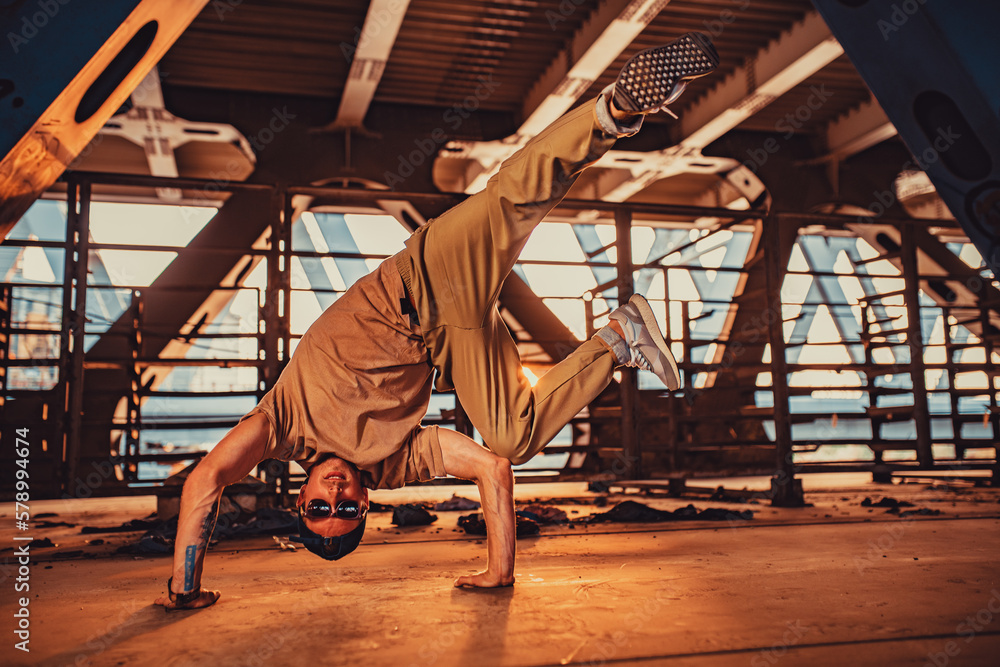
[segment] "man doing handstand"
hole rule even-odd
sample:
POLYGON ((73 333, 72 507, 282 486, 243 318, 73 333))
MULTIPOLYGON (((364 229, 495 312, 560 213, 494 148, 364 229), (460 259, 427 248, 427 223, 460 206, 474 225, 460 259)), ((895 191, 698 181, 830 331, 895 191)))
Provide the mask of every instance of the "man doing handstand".
POLYGON ((560 429, 607 386, 618 365, 652 370, 671 391, 678 388, 680 374, 647 302, 638 294, 610 314, 610 323, 530 386, 522 372, 515 343, 497 311, 497 295, 533 229, 564 196, 585 168, 597 161, 621 137, 637 133, 645 114, 656 112, 675 100, 690 80, 714 71, 719 59, 707 36, 691 32, 669 44, 635 54, 598 99, 567 113, 505 161, 483 190, 416 231, 400 252, 353 286, 311 325, 275 385, 193 470, 184 484, 168 595, 156 601, 168 609, 190 609, 213 605, 221 593, 201 589, 202 566, 224 487, 241 479, 264 459, 297 460, 309 475, 297 498, 301 543, 324 559, 337 559, 356 549, 364 532, 369 488, 391 488, 450 475, 478 483, 487 531, 487 566, 484 571, 456 579, 455 586, 496 587, 514 583, 514 520, 512 466, 535 456, 560 429), (419 426, 428 404, 434 370, 438 390, 453 389, 488 449, 453 430, 419 426))

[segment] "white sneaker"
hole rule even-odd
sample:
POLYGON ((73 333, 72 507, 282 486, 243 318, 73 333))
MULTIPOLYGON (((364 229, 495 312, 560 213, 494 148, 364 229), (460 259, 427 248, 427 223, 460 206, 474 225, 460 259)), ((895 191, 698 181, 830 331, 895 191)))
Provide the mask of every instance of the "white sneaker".
POLYGON ((631 367, 652 371, 672 392, 680 387, 680 375, 674 358, 659 328, 651 308, 643 296, 637 294, 632 296, 628 303, 616 309, 608 316, 620 324, 624 333, 625 342, 629 348, 630 358, 624 365, 631 367))

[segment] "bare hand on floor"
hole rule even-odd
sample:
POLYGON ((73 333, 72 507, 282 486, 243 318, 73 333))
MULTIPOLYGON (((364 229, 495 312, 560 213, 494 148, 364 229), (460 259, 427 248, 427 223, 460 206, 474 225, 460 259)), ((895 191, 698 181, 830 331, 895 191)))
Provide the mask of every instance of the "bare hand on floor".
POLYGON ((178 605, 175 601, 171 601, 168 595, 156 599, 155 604, 164 607, 166 611, 172 611, 203 608, 214 604, 221 596, 221 591, 202 590, 198 598, 184 605, 178 605))
POLYGON ((515 582, 513 574, 506 577, 488 571, 484 571, 473 575, 468 575, 462 576, 455 580, 454 587, 482 588, 492 588, 512 586, 515 582))

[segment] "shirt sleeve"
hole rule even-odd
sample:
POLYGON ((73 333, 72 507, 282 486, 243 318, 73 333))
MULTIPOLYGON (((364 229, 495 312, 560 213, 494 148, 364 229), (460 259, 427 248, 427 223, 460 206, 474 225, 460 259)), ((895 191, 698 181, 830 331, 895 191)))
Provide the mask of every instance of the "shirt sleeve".
POLYGON ((370 474, 373 488, 398 488, 410 482, 426 482, 446 475, 438 434, 438 426, 416 428, 402 447, 380 463, 366 470, 370 474))

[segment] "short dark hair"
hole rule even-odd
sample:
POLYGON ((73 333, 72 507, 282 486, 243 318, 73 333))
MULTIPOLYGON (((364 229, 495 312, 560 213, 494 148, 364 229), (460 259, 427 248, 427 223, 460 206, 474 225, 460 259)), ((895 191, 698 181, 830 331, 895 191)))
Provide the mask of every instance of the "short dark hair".
POLYGON ((293 541, 300 542, 311 552, 327 560, 338 560, 354 551, 361 542, 366 527, 366 518, 361 519, 358 526, 344 535, 332 537, 325 537, 314 532, 307 527, 300 513, 298 519, 299 536, 289 538, 293 541))

